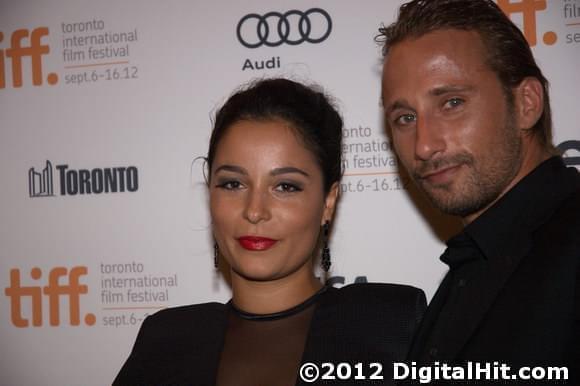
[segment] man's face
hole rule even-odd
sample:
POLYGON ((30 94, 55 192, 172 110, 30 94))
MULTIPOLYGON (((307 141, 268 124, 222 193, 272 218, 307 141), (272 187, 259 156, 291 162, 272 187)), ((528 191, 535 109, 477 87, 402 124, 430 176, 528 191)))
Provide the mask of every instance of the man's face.
POLYGON ((393 142, 401 162, 415 181, 437 207, 445 213, 461 216, 469 221, 476 217, 509 188, 522 165, 522 141, 517 129, 512 106, 508 103, 500 82, 496 75, 485 63, 485 49, 478 34, 470 31, 450 30, 440 30, 415 38, 405 40, 393 46, 385 59, 383 77, 383 100, 386 119, 391 130, 393 142))

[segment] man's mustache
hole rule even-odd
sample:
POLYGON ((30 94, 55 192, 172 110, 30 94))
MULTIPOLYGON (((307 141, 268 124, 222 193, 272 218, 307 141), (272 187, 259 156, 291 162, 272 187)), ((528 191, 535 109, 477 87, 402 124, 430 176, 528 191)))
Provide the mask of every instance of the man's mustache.
POLYGON ((426 161, 421 161, 415 169, 413 170, 412 175, 415 180, 423 179, 427 176, 435 173, 441 170, 451 167, 462 165, 471 165, 474 163, 474 159, 472 155, 465 153, 460 153, 458 154, 444 157, 426 161))

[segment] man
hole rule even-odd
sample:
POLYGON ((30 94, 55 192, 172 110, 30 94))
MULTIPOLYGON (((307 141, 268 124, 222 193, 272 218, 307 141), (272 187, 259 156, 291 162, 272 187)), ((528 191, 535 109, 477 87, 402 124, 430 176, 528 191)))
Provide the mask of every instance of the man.
POLYGON ((444 212, 461 217, 465 225, 464 231, 447 242, 448 248, 440 259, 451 267, 429 306, 410 353, 410 358, 424 363, 473 361, 486 362, 499 361, 511 366, 556 365, 569 367, 570 376, 579 372, 580 359, 580 177, 576 169, 566 168, 551 143, 551 121, 547 82, 535 62, 531 51, 521 32, 491 0, 415 0, 402 6, 397 22, 381 30, 384 47, 383 98, 386 122, 401 164, 434 205, 444 212))

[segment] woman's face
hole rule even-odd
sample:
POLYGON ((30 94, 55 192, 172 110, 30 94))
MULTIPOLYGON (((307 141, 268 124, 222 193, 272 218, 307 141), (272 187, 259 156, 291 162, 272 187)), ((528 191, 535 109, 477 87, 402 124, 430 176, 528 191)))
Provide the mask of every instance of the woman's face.
POLYGON ((306 148, 296 132, 283 120, 258 121, 252 120, 241 120, 229 127, 217 146, 210 179, 210 208, 213 225, 213 232, 221 253, 230 265, 234 274, 249 280, 262 281, 282 279, 301 272, 312 272, 311 258, 317 243, 321 225, 332 217, 337 191, 336 184, 326 196, 323 190, 323 175, 313 153, 306 148))

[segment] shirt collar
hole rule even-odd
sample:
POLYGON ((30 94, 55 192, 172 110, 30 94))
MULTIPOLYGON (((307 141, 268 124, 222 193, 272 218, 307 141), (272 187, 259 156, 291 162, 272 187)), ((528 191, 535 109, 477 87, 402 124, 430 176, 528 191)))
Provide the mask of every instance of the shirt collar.
POLYGON ((567 168, 560 156, 555 156, 543 162, 508 191, 495 203, 463 230, 471 238, 483 253, 484 257, 489 259, 501 254, 514 252, 513 248, 526 248, 526 240, 528 245, 531 234, 539 226, 554 212, 563 200, 576 190, 580 189, 580 177, 576 168, 567 168))
POLYGON ((461 232, 447 241, 447 248, 440 258, 440 260, 446 264, 452 269, 456 268, 467 262, 482 258, 482 255, 473 239, 465 232, 461 232))

